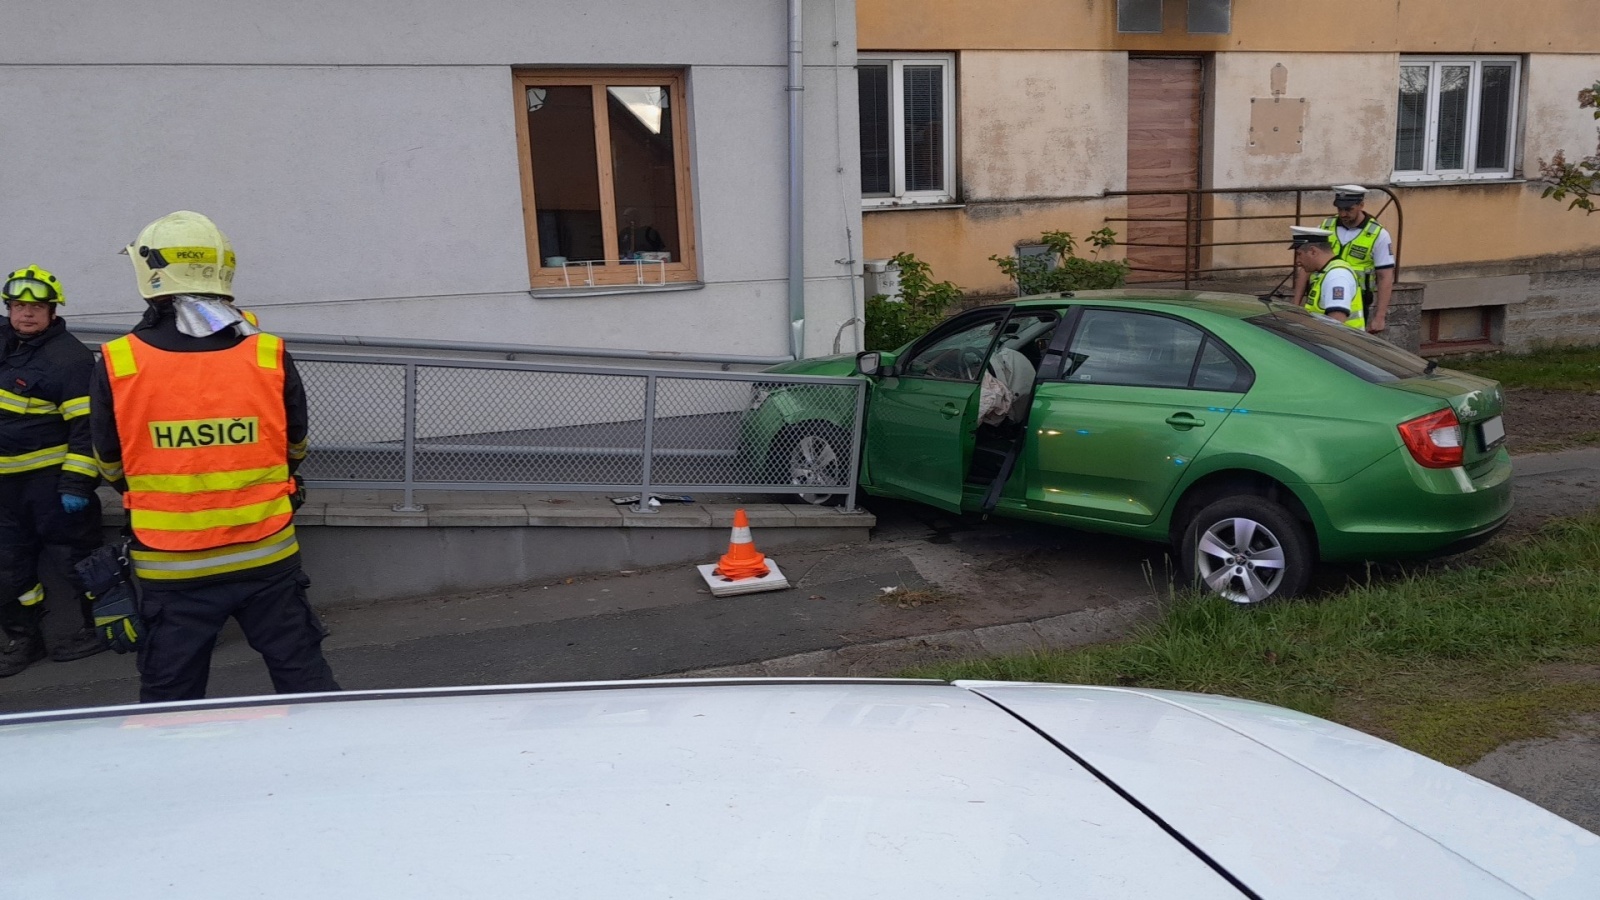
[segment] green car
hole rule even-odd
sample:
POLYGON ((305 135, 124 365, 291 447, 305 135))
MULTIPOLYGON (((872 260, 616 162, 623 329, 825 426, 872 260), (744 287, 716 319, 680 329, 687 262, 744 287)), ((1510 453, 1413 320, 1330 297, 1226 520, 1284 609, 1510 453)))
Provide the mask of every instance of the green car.
MULTIPOLYGON (((1501 414, 1504 396, 1498 383, 1443 368, 1366 334, 1291 306, 1233 294, 1119 289, 1027 298, 962 313, 900 350, 797 361, 767 370, 783 374, 855 375, 869 380, 859 484, 870 494, 919 501, 951 512, 990 513, 1171 544, 1185 576, 1240 604, 1293 595, 1305 588, 1317 561, 1356 561, 1447 555, 1483 542, 1505 523, 1511 509, 1512 475, 1501 414)), ((808 407, 803 395, 778 387, 760 392, 746 423, 746 440, 791 484, 842 484, 848 478, 853 410, 808 407)))

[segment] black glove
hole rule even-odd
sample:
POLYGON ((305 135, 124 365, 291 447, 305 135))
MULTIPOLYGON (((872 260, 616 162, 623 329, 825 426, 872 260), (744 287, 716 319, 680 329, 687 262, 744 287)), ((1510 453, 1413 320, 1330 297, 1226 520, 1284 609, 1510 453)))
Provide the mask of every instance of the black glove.
POLYGON ((291 502, 291 509, 296 511, 306 503, 306 490, 304 480, 302 476, 295 474, 293 478, 295 485, 295 489, 290 498, 291 502))
POLYGON ((126 653, 135 650, 143 635, 143 627, 138 612, 136 594, 126 572, 120 547, 106 544, 77 564, 75 568, 84 585, 87 594, 93 602, 93 615, 96 628, 117 653, 126 653))

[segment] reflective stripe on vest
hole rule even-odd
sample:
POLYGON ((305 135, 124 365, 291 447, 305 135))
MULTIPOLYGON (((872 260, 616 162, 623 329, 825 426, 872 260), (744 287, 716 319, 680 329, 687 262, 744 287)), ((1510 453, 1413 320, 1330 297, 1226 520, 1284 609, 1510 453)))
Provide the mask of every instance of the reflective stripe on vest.
POLYGON ((1355 294, 1350 300, 1348 317, 1343 324, 1349 327, 1364 330, 1365 326, 1363 296, 1359 275, 1350 264, 1335 257, 1321 270, 1310 276, 1304 308, 1316 314, 1326 314, 1321 304, 1321 290, 1324 279, 1328 272, 1337 269, 1349 270, 1355 278, 1355 294))
POLYGON ((273 538, 291 524, 294 483, 288 472, 287 413, 284 404, 283 344, 277 337, 258 333, 225 350, 186 353, 160 350, 131 334, 107 343, 104 349, 122 454, 122 472, 129 486, 123 500, 134 534, 145 547, 155 551, 188 552, 227 549, 273 538))
POLYGON ((1358 233, 1348 244, 1341 244, 1338 235, 1338 221, 1336 217, 1326 218, 1320 226, 1332 234, 1331 243, 1335 258, 1348 262, 1357 273, 1357 278, 1364 292, 1370 296, 1375 289, 1375 245, 1383 229, 1376 218, 1369 216, 1358 233))
POLYGON ((165 552, 130 547, 129 556, 136 575, 142 579, 154 581, 188 580, 248 570, 283 560, 299 551, 295 528, 291 524, 278 533, 258 541, 211 550, 188 552, 165 552))

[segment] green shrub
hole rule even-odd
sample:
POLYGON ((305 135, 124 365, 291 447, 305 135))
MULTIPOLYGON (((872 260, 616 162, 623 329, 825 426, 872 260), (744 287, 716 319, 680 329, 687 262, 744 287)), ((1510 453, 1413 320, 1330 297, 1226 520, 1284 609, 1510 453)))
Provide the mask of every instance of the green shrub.
POLYGON ((1071 233, 1062 231, 1045 232, 1039 241, 1050 250, 1050 257, 990 256, 991 260, 1016 284, 1018 296, 1073 291, 1117 288, 1124 284, 1129 270, 1128 264, 1120 260, 1098 260, 1098 253, 1114 244, 1116 235, 1108 226, 1089 234, 1088 242, 1096 248, 1092 258, 1083 258, 1076 255, 1077 241, 1071 233))
POLYGON ((926 332, 945 318, 946 311, 963 298, 962 290, 950 281, 934 282, 929 265, 908 252, 893 256, 892 261, 899 271, 901 300, 893 302, 883 295, 875 295, 866 299, 864 341, 866 350, 894 350, 926 332))

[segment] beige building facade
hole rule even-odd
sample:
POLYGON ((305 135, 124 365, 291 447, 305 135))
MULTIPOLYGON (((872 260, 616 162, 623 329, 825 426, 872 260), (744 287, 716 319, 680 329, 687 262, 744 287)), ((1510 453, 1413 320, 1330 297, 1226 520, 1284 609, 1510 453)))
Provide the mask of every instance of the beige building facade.
POLYGON ((1569 156, 1595 152, 1597 124, 1575 95, 1600 77, 1600 19, 1591 0, 1529 0, 1512 8, 1489 0, 1352 0, 1339 4, 1270 4, 1256 0, 999 0, 990 4, 924 0, 911 17, 904 3, 858 0, 864 247, 868 260, 910 251, 976 297, 1002 297, 1013 289, 989 257, 1024 252, 1044 231, 1067 230, 1080 237, 1109 225, 1139 281, 1270 290, 1290 269, 1284 237, 1290 224, 1316 224, 1333 211, 1327 185, 1355 182, 1372 188, 1367 205, 1395 235, 1405 290, 1397 292, 1392 340, 1438 353, 1554 342, 1600 343, 1600 220, 1541 197, 1539 162, 1564 149, 1569 156))

